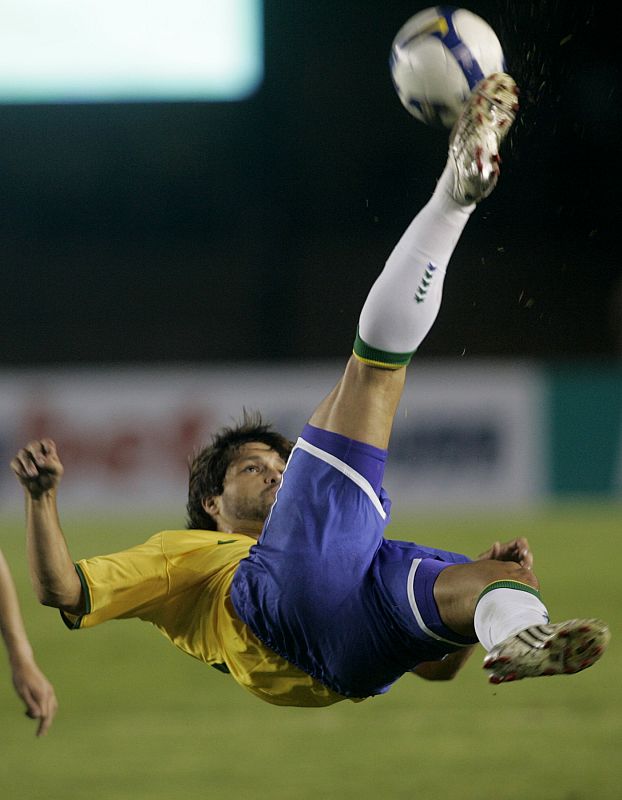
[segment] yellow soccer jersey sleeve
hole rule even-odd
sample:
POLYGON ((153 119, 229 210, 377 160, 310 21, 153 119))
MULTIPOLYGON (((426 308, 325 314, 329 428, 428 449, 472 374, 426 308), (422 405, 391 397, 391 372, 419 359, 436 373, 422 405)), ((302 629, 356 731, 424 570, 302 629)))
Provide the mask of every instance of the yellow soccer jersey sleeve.
POLYGON ((160 532, 142 544, 118 553, 81 560, 76 564, 86 599, 86 613, 81 616, 62 614, 65 623, 73 629, 90 627, 112 619, 138 618, 151 623, 180 650, 208 664, 226 667, 238 683, 263 700, 277 705, 326 706, 344 699, 264 646, 237 616, 230 600, 231 583, 239 561, 246 557, 255 540, 244 535, 192 530, 160 532))

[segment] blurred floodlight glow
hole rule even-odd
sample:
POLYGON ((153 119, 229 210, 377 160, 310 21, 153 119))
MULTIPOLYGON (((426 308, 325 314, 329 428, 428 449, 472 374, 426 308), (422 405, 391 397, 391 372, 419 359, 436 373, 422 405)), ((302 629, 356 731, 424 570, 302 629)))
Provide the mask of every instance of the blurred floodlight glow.
POLYGON ((236 100, 246 97, 258 87, 263 75, 262 20, 262 0, 83 0, 0 0, 0 103, 27 103, 236 100))

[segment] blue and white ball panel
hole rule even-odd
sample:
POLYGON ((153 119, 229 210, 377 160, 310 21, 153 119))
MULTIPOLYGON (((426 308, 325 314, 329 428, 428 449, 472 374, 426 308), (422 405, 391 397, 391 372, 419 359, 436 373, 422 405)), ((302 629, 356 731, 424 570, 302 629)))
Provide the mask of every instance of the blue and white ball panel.
MULTIPOLYGON (((477 83, 486 76, 476 58, 476 53, 466 45, 464 41, 458 33, 454 24, 454 7, 438 7, 439 14, 443 16, 447 24, 447 29, 444 34, 439 31, 431 34, 439 39, 452 55, 463 74, 470 89, 474 88, 477 83)), ((468 29, 468 20, 464 20, 462 27, 468 29)))
POLYGON ((484 20, 467 10, 450 6, 436 6, 420 12, 408 20, 395 37, 391 51, 390 66, 393 83, 402 102, 415 116, 429 123, 439 123, 448 128, 457 116, 463 103, 477 83, 489 74, 505 70, 505 61, 501 46, 494 32, 484 20))
POLYGON ((442 552, 384 539, 389 502, 384 491, 376 492, 371 483, 378 479, 378 465, 367 476, 355 469, 350 460, 364 471, 367 454, 384 460, 386 452, 366 453, 361 461, 361 448, 371 447, 335 434, 307 427, 291 454, 272 510, 259 541, 239 566, 232 585, 232 601, 239 616, 268 647, 343 696, 363 697, 383 692, 406 671, 422 661, 440 658, 463 643, 444 640, 432 594, 434 578, 440 568, 465 557, 445 554, 449 560, 442 563, 442 552), (414 558, 420 559, 417 580, 408 582, 414 558), (438 566, 429 571, 424 564, 438 559, 438 566), (409 585, 413 587, 414 607, 409 600, 409 585))

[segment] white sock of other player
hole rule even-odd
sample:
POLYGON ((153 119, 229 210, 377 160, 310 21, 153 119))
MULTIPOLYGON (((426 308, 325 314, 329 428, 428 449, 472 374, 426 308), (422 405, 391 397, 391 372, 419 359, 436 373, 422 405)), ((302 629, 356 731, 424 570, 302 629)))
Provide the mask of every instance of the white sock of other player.
POLYGON ((483 591, 478 600, 475 611, 474 624, 476 635, 483 646, 488 651, 507 638, 530 626, 546 624, 549 620, 548 612, 541 600, 537 590, 521 582, 505 580, 494 582, 483 591))
POLYGON ((360 360, 375 366, 395 369, 407 365, 433 324, 440 307, 446 268, 475 205, 465 206, 459 205, 450 194, 454 179, 448 163, 429 202, 416 216, 394 249, 369 294, 361 313, 353 352, 360 360))

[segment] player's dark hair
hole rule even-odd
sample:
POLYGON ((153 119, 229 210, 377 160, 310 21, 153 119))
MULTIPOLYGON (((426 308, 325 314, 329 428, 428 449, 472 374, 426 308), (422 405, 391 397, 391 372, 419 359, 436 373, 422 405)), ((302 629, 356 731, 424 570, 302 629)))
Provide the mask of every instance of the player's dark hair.
POLYGON ((210 444, 199 450, 189 461, 189 490, 186 508, 187 514, 186 525, 188 529, 217 530, 216 520, 203 509, 203 499, 219 495, 223 492, 225 474, 231 461, 236 455, 242 445, 251 442, 261 442, 275 451, 286 461, 294 444, 281 434, 273 430, 270 424, 264 423, 259 413, 250 413, 244 410, 242 420, 232 427, 225 427, 214 435, 210 444))

